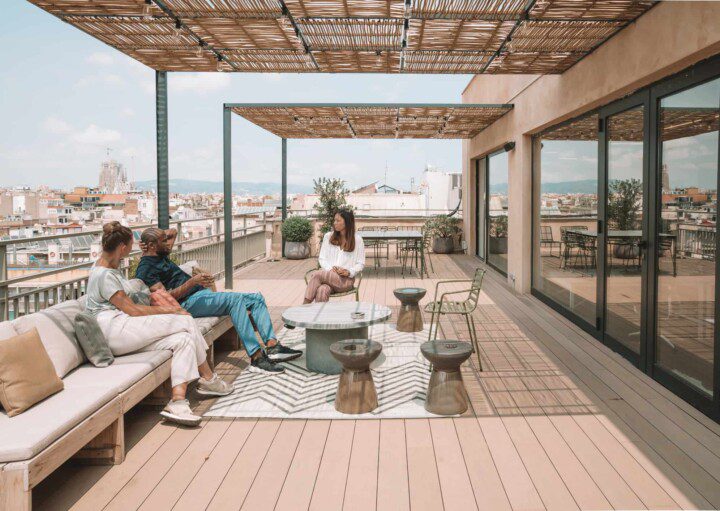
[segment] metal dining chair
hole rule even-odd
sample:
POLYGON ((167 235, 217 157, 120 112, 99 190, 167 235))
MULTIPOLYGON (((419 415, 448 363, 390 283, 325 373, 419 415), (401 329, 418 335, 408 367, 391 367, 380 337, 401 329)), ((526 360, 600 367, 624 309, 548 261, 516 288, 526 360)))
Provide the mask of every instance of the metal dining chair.
POLYGON ((463 315, 467 325, 473 350, 477 355, 479 371, 483 371, 474 319, 472 315, 477 307, 483 280, 486 270, 478 268, 472 279, 462 279, 446 280, 437 282, 433 301, 426 305, 424 311, 431 314, 428 340, 437 339, 440 319, 443 315, 463 315), (441 285, 450 283, 469 283, 470 287, 456 291, 446 291, 439 295, 441 285), (451 300, 446 297, 461 294, 466 296, 461 300, 451 300), (435 332, 433 338, 433 325, 435 325, 435 332))

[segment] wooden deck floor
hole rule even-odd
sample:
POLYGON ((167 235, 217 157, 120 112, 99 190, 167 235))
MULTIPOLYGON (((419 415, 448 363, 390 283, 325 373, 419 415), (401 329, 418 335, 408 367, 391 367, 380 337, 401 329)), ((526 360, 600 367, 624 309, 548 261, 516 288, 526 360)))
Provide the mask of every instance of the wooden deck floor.
MULTIPOLYGON (((534 298, 514 294, 492 270, 485 281, 481 307, 476 313, 484 371, 478 374, 471 365, 465 368, 465 380, 472 402, 472 413, 465 417, 422 420, 207 420, 197 429, 184 429, 160 423, 155 412, 137 411, 125 420, 130 449, 124 464, 113 467, 84 467, 65 465, 35 490, 35 509, 184 509, 300 510, 305 509, 413 510, 596 509, 703 509, 720 507, 720 426, 690 407, 534 298)), ((257 263, 238 272, 235 287, 239 290, 263 291, 277 327, 282 309, 300 302, 304 288, 303 274, 315 261, 257 263)), ((397 306, 391 290, 402 285, 420 285, 432 290, 438 278, 467 278, 480 263, 471 256, 433 256, 434 270, 430 279, 403 278, 396 267, 367 272, 362 288, 362 299, 397 306)), ((242 353, 221 354, 218 370, 230 380, 247 365, 242 353)), ((468 339, 464 324, 444 321, 440 334, 446 338, 468 339)), ((193 403, 202 411, 209 402, 193 403)))

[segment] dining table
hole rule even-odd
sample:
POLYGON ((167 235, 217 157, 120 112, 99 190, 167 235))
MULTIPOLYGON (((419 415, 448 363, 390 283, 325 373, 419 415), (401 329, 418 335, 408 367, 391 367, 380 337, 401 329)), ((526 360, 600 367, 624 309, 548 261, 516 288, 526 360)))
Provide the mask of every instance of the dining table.
POLYGON ((390 241, 407 242, 412 241, 416 243, 419 252, 420 266, 420 277, 424 279, 425 269, 424 247, 423 238, 423 233, 419 230, 365 230, 357 233, 362 237, 364 241, 390 241))

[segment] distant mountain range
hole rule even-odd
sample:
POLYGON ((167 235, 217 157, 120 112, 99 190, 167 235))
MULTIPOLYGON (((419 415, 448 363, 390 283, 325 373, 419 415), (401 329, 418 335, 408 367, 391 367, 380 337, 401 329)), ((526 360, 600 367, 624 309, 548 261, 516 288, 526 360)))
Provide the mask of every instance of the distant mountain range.
MULTIPOLYGON (((170 179, 169 184, 170 192, 183 194, 198 193, 222 193, 223 189, 223 181, 211 181, 184 179, 170 179)), ((278 193, 282 190, 280 183, 263 182, 233 182, 232 187, 233 193, 243 195, 270 195, 278 193)), ((288 184, 288 193, 295 194, 307 194, 313 192, 313 188, 308 186, 288 184)), ((136 188, 143 190, 156 190, 157 186, 156 180, 149 180, 136 182, 136 188)))
MULTIPOLYGON (((596 179, 558 182, 542 183, 541 190, 542 193, 566 194, 590 194, 597 193, 597 188, 598 184, 596 179)), ((508 187, 507 183, 501 183, 491 186, 491 193, 507 194, 508 187)))

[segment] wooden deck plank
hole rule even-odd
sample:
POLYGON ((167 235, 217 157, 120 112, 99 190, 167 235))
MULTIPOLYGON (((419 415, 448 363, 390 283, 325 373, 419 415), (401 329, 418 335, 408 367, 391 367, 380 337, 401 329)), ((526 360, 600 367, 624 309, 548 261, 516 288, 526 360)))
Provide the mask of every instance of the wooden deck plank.
POLYGON ((239 509, 251 487, 259 469, 280 427, 281 421, 275 420, 258 421, 214 495, 207 508, 209 510, 239 509))
POLYGON ((258 421, 233 420, 224 435, 191 482, 186 488, 174 507, 173 511, 192 511, 205 508, 211 500, 252 431, 258 421))
POLYGON ((143 502, 139 510, 150 511, 163 508, 168 509, 174 505, 210 455, 230 425, 230 421, 212 420, 207 423, 184 452, 177 460, 163 478, 143 502))
POLYGON ((380 429, 380 422, 376 420, 361 420, 356 423, 353 439, 352 451, 349 463, 347 480, 345 487, 345 495, 342 509, 350 511, 355 510, 368 511, 376 509, 377 499, 378 457, 380 429))
POLYGON ((395 511, 410 510, 410 505, 408 475, 408 468, 405 431, 405 421, 399 419, 395 420, 381 420, 380 425, 380 436, 378 474, 377 507, 379 511, 395 511))
POLYGON ((274 509, 278 498, 280 494, 305 426, 306 421, 283 420, 275 439, 271 445, 269 450, 246 497, 241 509, 251 511, 270 510, 274 509))
POLYGON ((459 440, 452 418, 429 420, 442 496, 445 509, 474 509, 478 508, 463 456, 459 440))
POLYGON ((478 423, 474 418, 453 418, 470 480, 472 485, 478 507, 500 511, 507 511, 511 509, 510 503, 486 442, 478 423))
POLYGON ((335 420, 331 423, 321 462, 319 467, 310 505, 310 510, 317 511, 341 509, 343 504, 349 463, 352 449, 354 432, 356 421, 348 420, 335 420))
POLYGON ((488 445, 511 504, 514 510, 546 509, 528 473, 521 456, 517 451, 500 418, 494 417, 486 417, 477 419, 488 445))
POLYGON ((330 427, 330 421, 311 420, 307 422, 286 477, 275 509, 279 511, 293 511, 299 509, 308 509, 311 499, 319 467, 323 454, 330 427))
POLYGON ((152 491, 205 426, 208 422, 203 422, 199 428, 175 429, 173 433, 144 465, 132 477, 105 508, 109 511, 124 511, 128 509, 137 509, 152 491))
POLYGON ((405 420, 409 488, 411 509, 415 511, 420 510, 426 510, 431 511, 444 509, 431 433, 428 420, 423 419, 419 420, 405 420))

